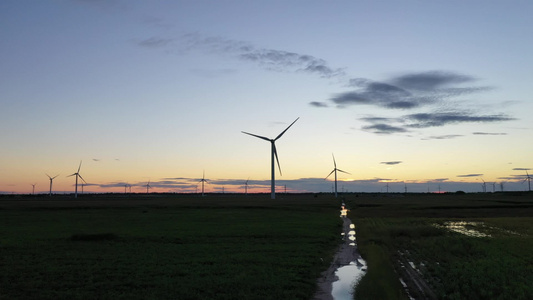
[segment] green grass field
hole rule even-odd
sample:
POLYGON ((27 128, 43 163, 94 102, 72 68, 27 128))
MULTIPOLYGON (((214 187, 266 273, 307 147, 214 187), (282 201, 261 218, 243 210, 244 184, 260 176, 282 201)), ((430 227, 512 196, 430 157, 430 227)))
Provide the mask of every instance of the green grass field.
POLYGON ((407 299, 397 277, 401 273, 406 281, 405 266, 412 263, 417 274, 430 290, 427 294, 412 288, 409 293, 416 298, 443 299, 533 299, 533 216, 533 198, 531 194, 513 194, 432 195, 412 195, 405 197, 369 197, 353 198, 348 201, 354 208, 351 215, 353 221, 356 225, 359 249, 368 264, 368 273, 360 282, 356 292, 357 299, 407 299), (477 225, 467 225, 467 229, 473 229, 487 237, 474 237, 447 230, 444 225, 454 221, 467 221, 477 225))
MULTIPOLYGON (((151 195, 85 195, 76 200, 66 196, 42 197, 0 197, 0 299, 310 299, 316 290, 316 280, 327 267, 340 241, 339 201, 326 194, 283 195, 272 201, 267 195, 209 195, 203 198, 195 195, 151 195)), ((531 286, 533 270, 532 242, 533 208, 532 195, 506 193, 454 195, 349 194, 343 197, 350 210, 349 216, 356 225, 358 245, 368 265, 368 271, 356 290, 357 299, 408 299, 398 277, 402 271, 400 262, 413 264, 437 299, 532 299, 533 293, 531 286), (447 221, 474 221, 484 224, 481 230, 492 237, 476 238, 449 231, 442 227, 447 221)))
POLYGON ((79 200, 4 202, 0 217, 0 299, 308 299, 313 295, 318 274, 326 268, 338 242, 341 225, 337 205, 330 201, 316 200, 312 197, 294 197, 285 200, 264 201, 261 196, 236 199, 212 196, 204 197, 157 197, 132 199, 130 206, 127 199, 100 196, 93 199, 86 197, 79 200))

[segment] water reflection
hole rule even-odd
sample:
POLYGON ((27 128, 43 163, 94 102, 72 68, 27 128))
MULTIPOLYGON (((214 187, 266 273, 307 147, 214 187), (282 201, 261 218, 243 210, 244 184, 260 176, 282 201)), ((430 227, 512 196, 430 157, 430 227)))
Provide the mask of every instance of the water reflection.
POLYGON ((344 205, 341 208, 341 218, 343 218, 344 224, 344 229, 341 235, 345 243, 340 250, 345 254, 344 261, 340 260, 339 262, 339 266, 335 272, 337 280, 332 283, 332 297, 336 300, 353 299, 353 292, 357 284, 366 272, 367 268, 366 263, 362 258, 357 250, 356 235, 355 225, 347 218, 348 208, 347 210, 344 205))
POLYGON ((449 221, 444 223, 444 225, 436 225, 439 227, 443 227, 451 231, 459 233, 467 236, 474 237, 489 237, 492 235, 483 233, 476 229, 484 226, 484 222, 479 222, 457 221, 449 221))

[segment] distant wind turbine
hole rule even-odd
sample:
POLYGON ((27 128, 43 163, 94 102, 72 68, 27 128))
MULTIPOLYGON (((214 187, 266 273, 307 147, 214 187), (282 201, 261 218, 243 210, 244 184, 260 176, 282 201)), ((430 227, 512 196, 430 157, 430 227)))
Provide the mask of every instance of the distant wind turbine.
POLYGON ((482 177, 481 179, 483 182, 482 186, 483 192, 484 193, 486 193, 486 183, 483 179, 482 177))
POLYGON ((31 184, 32 186, 32 195, 34 195, 36 183, 35 184, 31 184))
POLYGON ((248 186, 249 178, 248 178, 244 184, 245 186, 245 195, 247 195, 248 186))
POLYGON ((270 139, 266 137, 257 135, 250 133, 242 131, 242 133, 250 135, 270 142, 271 144, 271 199, 275 199, 275 161, 273 160, 276 160, 279 170, 281 176, 282 174, 281 169, 278 158, 275 143, 275 141, 279 139, 299 118, 298 118, 294 121, 283 131, 275 138, 274 139, 270 139))
POLYGON ((66 177, 76 176, 75 191, 75 198, 77 198, 78 194, 78 178, 80 178, 83 182, 87 183, 86 182, 82 177, 80 174, 80 172, 82 161, 81 160, 79 166, 78 171, 66 177))
POLYGON ((528 191, 531 191, 531 178, 526 169, 526 177, 524 181, 522 182, 528 181, 528 191))
POLYGON ((205 170, 203 171, 203 175, 202 179, 198 180, 202 183, 202 198, 204 195, 204 183, 207 183, 207 180, 205 178, 205 170))
POLYGON ((335 158, 333 154, 332 155, 334 164, 334 168, 325 179, 326 180, 330 175, 334 173, 336 175, 334 176, 335 178, 334 186, 335 190, 335 198, 339 197, 338 196, 337 189, 337 171, 348 174, 352 175, 349 173, 344 171, 337 168, 335 158))
POLYGON ((150 182, 150 178, 146 185, 146 192, 148 195, 149 192, 150 187, 151 189, 150 182))
POLYGON ((49 179, 50 181, 50 187, 49 196, 52 196, 52 189, 53 179, 54 179, 59 176, 59 174, 53 177, 52 177, 45 173, 49 179))

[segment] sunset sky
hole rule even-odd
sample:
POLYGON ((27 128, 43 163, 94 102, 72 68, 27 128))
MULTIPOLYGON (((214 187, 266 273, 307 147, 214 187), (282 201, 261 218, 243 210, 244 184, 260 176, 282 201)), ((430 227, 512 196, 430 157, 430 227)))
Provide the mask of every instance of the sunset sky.
POLYGON ((49 192, 49 176, 59 175, 53 183, 55 193, 74 191, 74 174, 82 160, 80 173, 87 182, 84 192, 123 192, 127 183, 133 192, 145 192, 148 180, 153 192, 195 192, 205 170, 206 191, 244 192, 244 182, 249 179, 249 192, 270 192, 270 144, 240 131, 274 138, 299 116, 298 120, 276 143, 283 176, 276 172, 278 191, 332 192, 332 177, 323 180, 332 171, 334 153, 338 168, 352 174, 339 174, 339 191, 362 192, 386 192, 403 192, 452 191, 481 192, 483 180, 487 191, 512 190, 528 190, 525 174, 533 169, 533 33, 533 1, 260 1, 4 0, 0 2, 0 194, 31 193, 33 183, 37 194, 49 192))

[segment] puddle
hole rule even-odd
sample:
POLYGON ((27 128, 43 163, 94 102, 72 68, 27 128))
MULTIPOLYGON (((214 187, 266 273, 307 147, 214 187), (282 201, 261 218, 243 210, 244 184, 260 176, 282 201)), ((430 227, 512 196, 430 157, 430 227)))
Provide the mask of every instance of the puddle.
POLYGON ((366 263, 363 259, 359 259, 356 261, 352 262, 348 265, 338 268, 335 274, 339 279, 332 284, 332 293, 333 299, 338 300, 353 300, 353 292, 356 285, 366 272, 366 263))
POLYGON ((347 257, 348 263, 341 264, 336 270, 335 273, 337 280, 332 283, 332 290, 331 294, 334 300, 352 300, 355 287, 359 281, 364 275, 366 273, 367 267, 366 263, 362 258, 357 250, 356 235, 355 225, 348 219, 346 219, 347 209, 342 205, 341 213, 341 217, 345 219, 344 222, 350 222, 349 226, 344 226, 344 230, 341 234, 345 242, 345 251, 351 257, 347 257))
POLYGON ((455 221, 450 221, 448 222, 444 222, 444 225, 435 225, 438 227, 443 227, 451 231, 472 237, 491 237, 491 235, 479 231, 476 227, 480 228, 484 226, 483 222, 456 221, 455 221))

